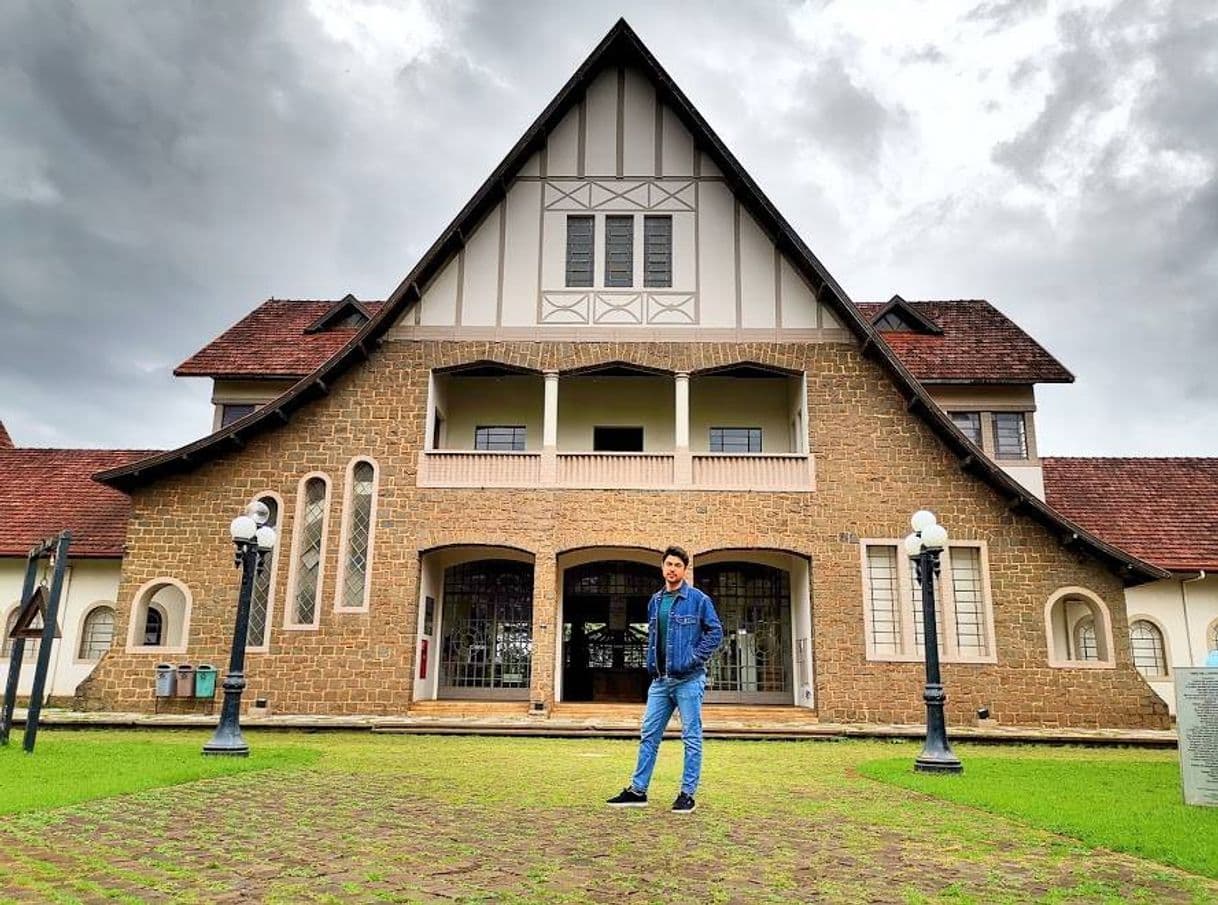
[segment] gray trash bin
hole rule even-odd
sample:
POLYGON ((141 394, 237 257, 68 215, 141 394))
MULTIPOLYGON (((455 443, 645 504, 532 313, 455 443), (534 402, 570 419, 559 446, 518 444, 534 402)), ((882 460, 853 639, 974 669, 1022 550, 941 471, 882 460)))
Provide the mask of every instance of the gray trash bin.
POLYGON ((181 664, 177 667, 176 674, 176 694, 180 697, 192 697, 194 690, 194 667, 189 664, 181 664))
POLYGON ((161 663, 156 666, 155 671, 155 697, 172 697, 174 694, 175 682, 175 669, 172 664, 161 663))

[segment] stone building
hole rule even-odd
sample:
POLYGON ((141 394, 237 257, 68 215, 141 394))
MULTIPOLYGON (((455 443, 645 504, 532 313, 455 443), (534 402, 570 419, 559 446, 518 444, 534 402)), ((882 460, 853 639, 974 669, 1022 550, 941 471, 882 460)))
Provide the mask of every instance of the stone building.
POLYGON ((232 632, 234 585, 226 524, 253 497, 270 505, 282 542, 257 590, 247 665, 250 692, 281 712, 398 714, 434 701, 478 699, 507 712, 639 700, 646 599, 656 587, 659 551, 675 541, 695 554, 693 580, 716 599, 727 640, 711 666, 708 702, 805 709, 825 721, 919 722, 923 714, 919 592, 899 545, 913 510, 931 508, 952 533, 939 584, 941 645, 951 720, 967 719, 982 705, 1003 723, 1048 726, 1164 727, 1168 710, 1134 667, 1125 588, 1170 578, 1170 572, 1110 544, 1047 504, 1034 430, 1035 383, 1073 379, 1050 355, 985 303, 855 305, 623 21, 613 28, 384 303, 269 302, 178 370, 215 380, 216 431, 191 445, 102 471, 97 479, 130 495, 131 515, 115 609, 116 642, 78 692, 88 707, 152 709, 152 668, 166 658, 223 663, 232 632), (1085 612, 1094 628, 1091 648, 1065 651, 1058 636, 1085 612), (251 362, 241 337, 252 333, 274 361, 251 362), (161 641, 149 644, 149 619, 162 625, 161 641))

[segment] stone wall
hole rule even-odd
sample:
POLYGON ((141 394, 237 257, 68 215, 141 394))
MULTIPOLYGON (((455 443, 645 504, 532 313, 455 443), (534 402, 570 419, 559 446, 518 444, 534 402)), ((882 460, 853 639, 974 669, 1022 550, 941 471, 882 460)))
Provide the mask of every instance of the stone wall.
POLYGON ((237 588, 227 523, 253 495, 272 489, 283 497, 285 521, 268 653, 249 653, 247 699, 267 696, 278 713, 403 713, 410 703, 414 666, 420 551, 451 544, 498 544, 531 551, 535 558, 533 699, 553 701, 557 595, 555 557, 564 550, 595 545, 660 548, 674 541, 695 552, 729 547, 782 549, 810 556, 817 711, 825 721, 918 722, 923 718, 921 665, 866 661, 858 538, 903 537, 911 511, 931 507, 956 538, 987 540, 998 653, 997 665, 946 665, 950 721, 965 721, 983 704, 1005 725, 1163 727, 1167 710, 1131 666, 1122 584, 1099 564, 1063 549, 1044 528, 1014 513, 980 480, 964 472, 923 422, 911 415, 880 368, 848 344, 771 344, 523 343, 390 341, 284 425, 183 474, 136 491, 118 602, 116 645, 81 690, 81 701, 92 708, 152 710, 152 668, 164 656, 123 651, 135 592, 147 581, 167 575, 187 583, 194 597, 186 662, 226 664, 237 588), (683 371, 747 360, 808 372, 809 446, 816 458, 817 491, 810 493, 476 490, 420 490, 415 485, 416 460, 423 441, 429 368, 483 359, 540 369, 565 369, 614 360, 683 371), (320 630, 284 629, 284 597, 299 478, 316 470, 333 479, 320 630), (349 461, 370 454, 381 467, 370 612, 357 614, 333 612, 343 479, 349 461), (1066 584, 1087 587, 1103 598, 1112 612, 1118 667, 1104 671, 1048 668, 1043 608, 1051 593, 1066 584))

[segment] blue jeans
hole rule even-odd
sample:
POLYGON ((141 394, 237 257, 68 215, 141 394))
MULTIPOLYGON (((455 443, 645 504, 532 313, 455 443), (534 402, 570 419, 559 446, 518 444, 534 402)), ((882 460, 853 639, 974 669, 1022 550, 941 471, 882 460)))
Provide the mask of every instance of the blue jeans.
POLYGON ((641 732, 641 740, 636 770, 631 780, 631 786, 636 792, 645 793, 650 783, 663 733, 675 708, 680 711, 682 726, 682 739, 684 746, 684 765, 681 790, 693 797, 699 782, 703 749, 701 711, 706 685, 706 672, 699 670, 695 675, 680 680, 663 677, 654 679, 650 684, 641 732))

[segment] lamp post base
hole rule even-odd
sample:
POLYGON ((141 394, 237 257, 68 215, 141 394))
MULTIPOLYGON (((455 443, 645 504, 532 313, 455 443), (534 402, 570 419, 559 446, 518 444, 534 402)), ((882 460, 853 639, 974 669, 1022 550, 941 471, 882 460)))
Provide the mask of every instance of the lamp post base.
POLYGON ((217 756, 248 757, 250 752, 249 746, 242 741, 240 744, 230 746, 226 745, 217 744, 210 742, 203 747, 202 752, 205 756, 217 756))
POLYGON ((915 772, 959 774, 963 772, 963 763, 950 751, 930 755, 925 751, 916 758, 914 768, 915 772))

